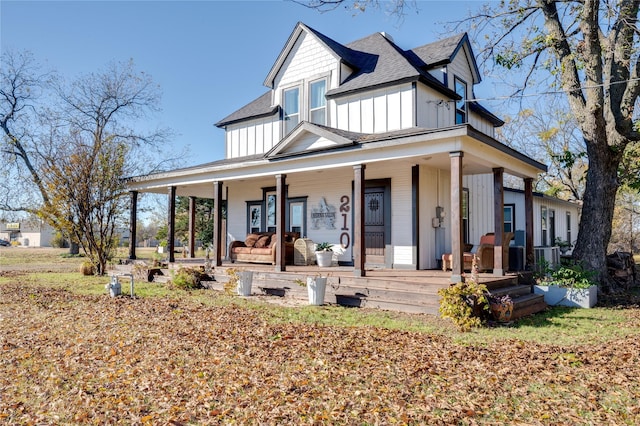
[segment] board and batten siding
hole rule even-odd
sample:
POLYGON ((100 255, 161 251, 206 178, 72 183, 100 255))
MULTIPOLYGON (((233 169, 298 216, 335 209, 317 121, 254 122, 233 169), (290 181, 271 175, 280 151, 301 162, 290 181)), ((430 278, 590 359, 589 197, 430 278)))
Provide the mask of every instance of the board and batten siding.
POLYGON ((226 150, 226 158, 234 158, 257 154, 261 154, 270 150, 279 140, 280 131, 279 120, 276 118, 265 118, 234 125, 229 125, 226 130, 225 136, 226 150))
POLYGON ((420 248, 418 269, 433 269, 438 267, 438 261, 443 253, 451 251, 450 213, 451 209, 450 198, 450 171, 427 167, 421 164, 419 172, 419 225, 420 231, 419 240, 420 248), (442 224, 441 229, 437 229, 432 226, 432 218, 436 217, 436 207, 442 207, 445 212, 445 219, 442 224), (437 248, 436 243, 436 232, 442 233, 444 247, 437 248))
POLYGON ((448 127, 454 125, 455 113, 453 106, 449 103, 449 99, 444 97, 436 91, 422 84, 418 84, 416 92, 417 100, 417 127, 430 129, 448 127))
POLYGON ((414 127, 414 92, 411 84, 406 84, 336 99, 335 104, 334 125, 332 126, 342 130, 366 133, 379 133, 414 127))
POLYGON ((494 208, 493 185, 493 174, 482 174, 480 175, 471 175, 463 176, 463 187, 469 190, 469 243, 478 244, 481 236, 494 231, 494 208))

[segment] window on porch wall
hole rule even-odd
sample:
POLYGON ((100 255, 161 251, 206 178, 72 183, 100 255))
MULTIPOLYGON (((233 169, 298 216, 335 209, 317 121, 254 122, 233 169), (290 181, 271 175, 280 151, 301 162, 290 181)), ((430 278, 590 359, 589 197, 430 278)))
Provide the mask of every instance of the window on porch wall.
POLYGON ((469 192, 468 188, 463 188, 462 199, 462 220, 463 240, 464 244, 469 243, 470 238, 469 233, 469 192))
POLYGON ((566 241, 570 243, 572 242, 571 223, 571 212, 567 211, 566 214, 566 241))
POLYGON ((515 205, 509 204, 504 206, 504 223, 503 232, 515 232, 515 205))

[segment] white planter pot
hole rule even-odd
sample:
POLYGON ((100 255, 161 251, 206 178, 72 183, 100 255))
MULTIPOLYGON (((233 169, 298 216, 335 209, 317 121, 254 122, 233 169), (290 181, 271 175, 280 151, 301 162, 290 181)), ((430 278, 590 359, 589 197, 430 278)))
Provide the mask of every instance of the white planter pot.
POLYGON ((330 267, 332 264, 333 251, 318 251, 316 253, 315 251, 317 264, 320 267, 330 267))
POLYGON ((252 281, 253 275, 253 271, 240 271, 236 274, 238 275, 237 290, 237 294, 241 296, 250 296, 251 294, 252 281))
POLYGON ((324 304, 325 293, 326 287, 326 277, 307 277, 307 287, 309 300, 309 304, 319 306, 324 304))
POLYGON ((544 299, 547 304, 553 306, 559 305, 573 307, 590 308, 596 305, 597 301, 597 286, 592 286, 586 289, 576 289, 561 287, 553 285, 549 286, 539 285, 534 285, 534 293, 544 295, 544 299))

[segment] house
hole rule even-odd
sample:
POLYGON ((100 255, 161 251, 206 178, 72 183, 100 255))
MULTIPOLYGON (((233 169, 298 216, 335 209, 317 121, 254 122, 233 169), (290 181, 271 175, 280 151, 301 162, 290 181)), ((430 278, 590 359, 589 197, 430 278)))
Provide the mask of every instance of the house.
MULTIPOLYGON (((274 232, 278 241, 275 270, 285 270, 284 232, 293 231, 313 241, 334 243, 336 261, 353 266, 355 276, 363 276, 367 268, 435 269, 443 252, 453 252, 452 282, 461 279, 464 242, 485 232, 494 232, 496 246, 501 244, 504 230, 505 174, 522 179, 524 205, 521 226, 525 233, 527 259, 533 259, 534 227, 532 182, 547 167, 495 139, 495 129, 504 123, 474 99, 474 86, 482 81, 467 34, 461 34, 411 49, 400 48, 388 34, 377 33, 344 45, 305 25, 298 22, 264 80, 267 90, 254 100, 215 124, 225 130, 226 159, 198 166, 131 178, 128 182, 132 203, 131 224, 135 224, 138 192, 168 193, 169 197, 169 231, 172 235, 176 195, 214 198, 216 209, 214 240, 217 265, 222 261, 222 247, 253 232, 274 232), (468 228, 465 212, 477 213, 464 198, 466 194, 490 202, 481 209, 483 228, 468 228), (490 180, 477 194, 472 184, 475 175, 490 180), (227 209, 226 234, 221 234, 222 203, 227 209)), ((501 276, 507 267, 499 254, 495 256, 493 273, 501 276)), ((130 257, 135 258, 135 242, 130 245, 130 257)))
POLYGON ((0 221, 0 239, 12 242, 12 244, 19 245, 25 247, 51 247, 55 232, 52 228, 40 219, 34 217, 18 221, 10 222, 0 221))

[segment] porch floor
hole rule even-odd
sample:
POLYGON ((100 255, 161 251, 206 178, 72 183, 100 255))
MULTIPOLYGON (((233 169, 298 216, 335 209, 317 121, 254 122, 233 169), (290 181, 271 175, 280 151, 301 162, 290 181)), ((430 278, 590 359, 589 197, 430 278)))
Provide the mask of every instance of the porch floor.
MULTIPOLYGON (((438 314, 439 298, 437 291, 450 285, 451 273, 440 270, 414 270, 367 268, 364 277, 356 277, 352 266, 336 266, 321 268, 315 265, 301 266, 287 264, 284 272, 275 271, 275 265, 224 261, 222 266, 216 267, 212 273, 214 280, 206 283, 207 288, 222 290, 228 280, 227 269, 232 268, 240 270, 253 271, 252 295, 268 295, 302 302, 307 300, 307 289, 298 284, 306 281, 306 277, 323 276, 328 277, 324 303, 331 304, 415 313, 438 314)), ((514 302, 521 297, 523 306, 518 308, 519 312, 514 312, 516 317, 527 315, 543 309, 547 306, 536 297, 531 297, 531 286, 518 284, 518 273, 509 273, 504 276, 495 276, 491 273, 479 273, 479 281, 487 286, 491 293, 514 294, 514 302)), ((171 267, 176 268, 181 265, 204 266, 204 258, 182 259, 177 260, 171 267)))

